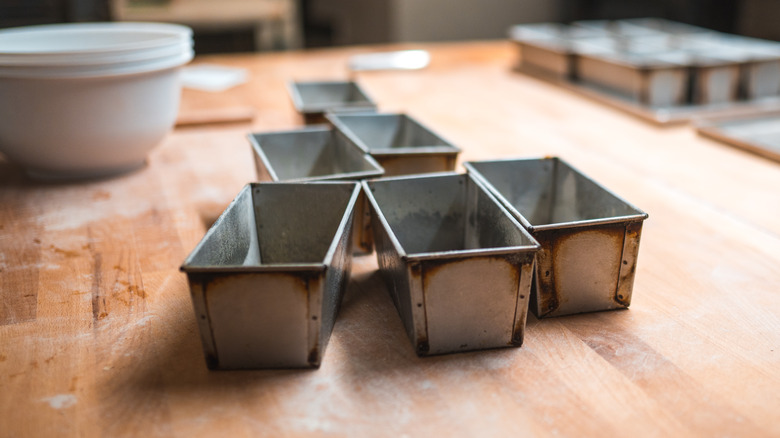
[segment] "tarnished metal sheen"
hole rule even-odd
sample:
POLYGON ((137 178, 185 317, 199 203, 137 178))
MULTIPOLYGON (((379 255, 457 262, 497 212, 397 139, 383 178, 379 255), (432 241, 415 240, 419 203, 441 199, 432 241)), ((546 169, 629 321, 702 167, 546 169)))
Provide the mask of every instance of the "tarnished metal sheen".
MULTIPOLYGON (((310 182, 308 181, 355 180, 377 177, 383 175, 384 170, 371 156, 365 153, 341 132, 324 125, 318 125, 287 131, 255 133, 247 135, 253 149, 258 181, 310 182)), ((369 217, 366 203, 362 198, 357 205, 359 213, 355 226, 354 249, 359 252, 370 252, 372 247, 369 217)))
POLYGON ((304 82, 288 82, 288 89, 296 110, 303 115, 306 124, 317 124, 325 122, 324 114, 329 111, 366 111, 376 110, 376 105, 355 81, 308 81, 304 82))
POLYGON ((257 183, 246 185, 180 267, 187 275, 207 364, 211 369, 318 367, 331 333, 341 300, 350 275, 352 230, 361 188, 355 183, 320 182, 316 183, 257 183))
POLYGON ((480 183, 465 174, 444 173, 433 175, 388 178, 362 182, 371 208, 378 263, 390 294, 418 355, 440 354, 499 347, 522 345, 535 254, 540 246, 508 212, 504 210, 480 183))
POLYGON ((372 156, 385 170, 385 176, 391 176, 450 171, 454 170, 459 149, 406 114, 376 113, 330 113, 325 116, 337 130, 342 132, 359 147, 372 156))
POLYGON ((468 172, 486 185, 506 209, 525 226, 541 245, 537 258, 534 292, 530 303, 532 311, 539 317, 554 316, 629 307, 631 298, 642 226, 648 215, 557 158, 503 160, 464 163, 468 172))

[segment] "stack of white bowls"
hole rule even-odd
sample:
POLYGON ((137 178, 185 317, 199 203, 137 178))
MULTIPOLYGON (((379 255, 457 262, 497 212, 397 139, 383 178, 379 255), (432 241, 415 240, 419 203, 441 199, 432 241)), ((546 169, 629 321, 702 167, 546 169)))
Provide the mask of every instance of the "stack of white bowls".
POLYGON ((12 162, 23 167, 31 177, 46 179, 66 179, 100 177, 124 172, 143 166, 150 150, 160 142, 175 123, 181 90, 178 69, 193 58, 191 29, 183 26, 157 23, 81 23, 38 26, 0 30, 0 151, 12 162))

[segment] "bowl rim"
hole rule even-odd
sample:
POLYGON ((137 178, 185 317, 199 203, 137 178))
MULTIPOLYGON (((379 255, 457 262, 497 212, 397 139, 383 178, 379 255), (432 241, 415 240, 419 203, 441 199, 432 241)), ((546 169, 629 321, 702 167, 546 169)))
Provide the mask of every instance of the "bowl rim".
POLYGON ((74 66, 58 68, 12 67, 0 66, 0 78, 5 79, 9 78, 18 79, 79 79, 113 77, 145 73, 179 67, 191 61, 195 53, 190 49, 176 54, 142 61, 134 61, 122 63, 78 66, 74 66))
POLYGON ((0 30, 0 57, 37 58, 42 61, 51 57, 62 57, 74 55, 87 55, 110 58, 119 53, 141 51, 184 41, 192 42, 192 29, 186 26, 166 23, 124 22, 100 22, 96 23, 64 23, 16 27, 0 30), (39 44, 43 41, 54 41, 58 38, 84 36, 85 40, 69 47, 51 48, 25 49, 8 47, 8 45, 25 43, 29 46, 39 44), (112 35, 139 36, 139 41, 110 42, 106 43, 104 38, 112 35))

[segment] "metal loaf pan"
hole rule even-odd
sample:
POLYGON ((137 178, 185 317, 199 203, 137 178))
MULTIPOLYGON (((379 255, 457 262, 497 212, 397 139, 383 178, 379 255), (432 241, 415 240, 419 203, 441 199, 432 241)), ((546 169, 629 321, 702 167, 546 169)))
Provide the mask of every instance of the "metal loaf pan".
POLYGON ((212 369, 318 367, 323 356, 350 273, 351 261, 350 243, 360 188, 355 182, 327 183, 254 183, 246 186, 209 230, 180 268, 187 276, 208 367, 212 369))
POLYGON ((532 310, 538 317, 555 316, 629 307, 631 300, 642 226, 647 214, 625 201, 557 158, 465 162, 468 173, 485 183, 496 197, 531 233, 541 245, 537 258, 534 292, 530 304, 532 310))
POLYGON ((391 176, 448 171, 454 170, 459 149, 425 127, 414 119, 404 114, 339 114, 329 113, 327 117, 336 129, 340 131, 365 152, 371 155, 385 169, 385 176, 391 176))
POLYGON ((691 53, 694 77, 693 82, 693 104, 719 103, 740 98, 750 100, 776 96, 780 90, 780 52, 777 44, 738 36, 723 34, 706 34, 689 36, 681 41, 680 46, 685 50, 691 53))
POLYGON ((597 49, 592 51, 579 51, 576 66, 578 78, 582 81, 623 97, 653 107, 667 107, 681 105, 686 103, 688 92, 688 81, 689 77, 687 57, 678 53, 640 53, 597 49))
POLYGON ((288 89, 295 107, 298 112, 303 115, 306 124, 316 124, 325 122, 324 116, 327 111, 342 112, 376 110, 376 105, 355 81, 310 81, 308 82, 294 82, 288 83, 288 89))
POLYGON ((691 73, 692 77, 690 82, 692 98, 692 103, 701 105, 726 103, 735 101, 739 98, 741 60, 737 57, 717 52, 711 55, 697 54, 691 56, 692 62, 691 73))
MULTIPOLYGON (((385 171, 370 155, 366 154, 342 133, 323 125, 307 127, 290 131, 255 133, 247 136, 253 148, 258 181, 268 181, 301 182, 335 180, 357 180, 382 176, 385 171)), ((367 206, 361 198, 358 209, 361 213, 357 220, 355 230, 355 249, 370 252, 372 247, 367 206)))
POLYGON ((562 24, 554 23, 539 23, 535 24, 517 25, 510 28, 509 33, 510 40, 516 44, 520 53, 519 68, 535 73, 563 79, 572 79, 576 74, 572 41, 580 38, 592 36, 588 29, 574 29, 562 24))
POLYGON ((535 256, 539 245, 508 212, 503 209, 481 184, 465 174, 446 173, 442 174, 399 177, 362 182, 371 208, 379 267, 411 342, 419 356, 522 345, 535 256))
POLYGON ((749 100, 780 96, 780 43, 765 41, 742 37, 735 37, 732 46, 736 48, 749 60, 742 65, 742 84, 744 97, 749 100))

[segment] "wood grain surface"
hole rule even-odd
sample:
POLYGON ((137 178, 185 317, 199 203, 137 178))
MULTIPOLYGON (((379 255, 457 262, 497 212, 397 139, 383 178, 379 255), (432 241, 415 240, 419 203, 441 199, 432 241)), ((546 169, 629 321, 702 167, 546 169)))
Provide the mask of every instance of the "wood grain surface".
POLYGON ((251 81, 221 94, 185 90, 182 112, 251 106, 255 111, 252 123, 179 127, 150 155, 146 168, 113 179, 57 185, 32 182, 13 164, 0 160, 0 437, 76 436, 572 436, 745 437, 780 436, 780 168, 778 164, 696 135, 690 126, 660 128, 532 78, 513 73, 514 49, 505 42, 473 42, 211 57, 195 61, 249 68, 251 81), (247 132, 293 128, 301 123, 284 88, 289 79, 346 79, 348 55, 403 47, 430 49, 433 61, 425 71, 362 72, 355 77, 384 111, 405 111, 463 149, 460 160, 557 155, 651 214, 644 227, 631 309, 529 321, 523 347, 423 358, 416 357, 371 255, 355 257, 351 282, 320 370, 213 372, 206 369, 185 277, 177 268, 241 187, 255 178, 247 132))

